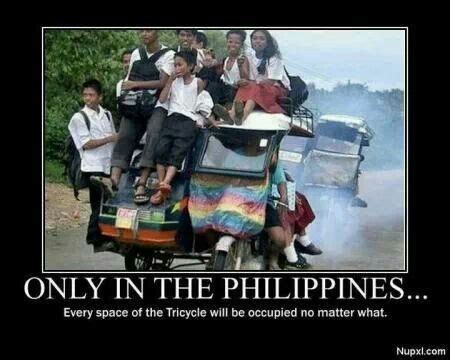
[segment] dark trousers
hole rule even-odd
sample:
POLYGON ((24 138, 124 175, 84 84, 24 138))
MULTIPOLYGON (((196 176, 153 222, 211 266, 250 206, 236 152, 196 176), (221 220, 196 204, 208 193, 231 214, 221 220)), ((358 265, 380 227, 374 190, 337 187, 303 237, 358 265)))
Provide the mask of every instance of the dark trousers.
POLYGON ((222 98, 221 90, 222 92, 221 85, 221 84, 217 82, 208 81, 208 82, 205 89, 210 95, 212 99, 214 104, 217 104, 221 102, 221 96, 222 98))
POLYGON ((146 132, 146 142, 143 151, 141 161, 141 167, 156 168, 155 157, 155 150, 160 137, 160 132, 168 111, 160 107, 157 107, 150 118, 146 120, 142 120, 130 119, 123 117, 121 122, 118 136, 118 140, 114 148, 112 157, 111 166, 120 168, 125 172, 128 170, 133 152, 138 145, 144 133, 146 132))
MULTIPOLYGON (((91 210, 91 213, 88 225, 86 239, 87 244, 98 244, 102 243, 105 239, 101 234, 99 226, 99 217, 101 209, 102 191, 100 188, 89 183, 89 198, 91 210)), ((108 175, 101 173, 83 173, 83 176, 87 176, 88 178, 91 176, 99 176, 108 177, 108 175)))
POLYGON ((195 122, 190 118, 178 113, 174 113, 167 117, 162 130, 161 133, 160 139, 156 148, 156 158, 158 164, 166 166, 174 166, 180 170, 182 163, 195 141, 198 130, 195 122))

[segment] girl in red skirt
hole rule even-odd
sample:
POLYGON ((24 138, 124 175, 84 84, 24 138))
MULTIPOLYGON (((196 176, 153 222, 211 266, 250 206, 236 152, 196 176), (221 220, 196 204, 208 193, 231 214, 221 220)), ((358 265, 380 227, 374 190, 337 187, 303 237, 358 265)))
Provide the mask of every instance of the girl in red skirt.
POLYGON ((290 83, 286 73, 276 41, 267 30, 255 30, 251 35, 251 42, 253 51, 249 52, 248 56, 250 67, 250 79, 240 86, 237 92, 233 106, 229 112, 223 107, 219 105, 215 106, 214 111, 217 115, 227 122, 231 121, 240 126, 241 124, 257 106, 268 113, 285 113, 279 104, 279 99, 288 95, 290 88, 290 83))

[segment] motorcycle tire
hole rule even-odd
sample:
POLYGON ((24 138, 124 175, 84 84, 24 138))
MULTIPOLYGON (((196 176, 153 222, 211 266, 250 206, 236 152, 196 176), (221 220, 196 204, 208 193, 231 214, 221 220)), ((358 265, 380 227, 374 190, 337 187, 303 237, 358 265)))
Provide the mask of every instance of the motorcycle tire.
POLYGON ((215 271, 223 271, 225 267, 227 257, 228 253, 225 251, 217 251, 215 254, 215 256, 212 269, 215 271))

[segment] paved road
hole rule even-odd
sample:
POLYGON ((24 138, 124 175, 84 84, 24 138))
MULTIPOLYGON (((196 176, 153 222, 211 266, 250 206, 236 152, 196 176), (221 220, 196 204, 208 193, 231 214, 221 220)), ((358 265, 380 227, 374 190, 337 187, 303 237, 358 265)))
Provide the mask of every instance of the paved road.
MULTIPOLYGON (((337 236, 332 239, 323 239, 317 238, 313 240, 324 250, 323 256, 307 257, 313 266, 313 270, 401 270, 404 265, 403 212, 404 196, 403 185, 404 181, 402 171, 391 171, 365 172, 361 177, 360 188, 361 196, 369 203, 369 207, 365 209, 353 208, 351 214, 352 223, 347 228, 347 235, 337 236)), ((84 241, 85 228, 76 228, 56 235, 46 234, 45 241, 45 270, 124 270, 123 257, 112 253, 100 253, 94 254, 91 247, 86 245, 84 241)), ((316 220, 311 229, 311 234, 315 233, 320 225, 316 220)), ((185 270, 202 270, 202 267, 190 267, 185 270)))

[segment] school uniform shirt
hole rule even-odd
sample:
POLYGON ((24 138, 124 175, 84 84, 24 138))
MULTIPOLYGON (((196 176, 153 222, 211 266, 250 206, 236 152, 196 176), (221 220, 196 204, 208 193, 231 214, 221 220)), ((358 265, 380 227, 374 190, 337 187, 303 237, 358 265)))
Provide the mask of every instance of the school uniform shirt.
POLYGON ((214 104, 212 99, 209 93, 204 89, 198 96, 196 102, 194 110, 194 116, 198 126, 203 127, 205 124, 205 120, 211 115, 214 104))
MULTIPOLYGON (((162 71, 169 76, 175 71, 174 62, 174 55, 175 53, 172 49, 161 56, 155 63, 155 65, 160 72, 162 71)), ((139 51, 139 47, 133 51, 131 56, 130 61, 129 71, 125 80, 128 80, 134 61, 142 60, 141 59, 139 51)), ((158 101, 156 105, 157 106, 165 108, 167 111, 167 104, 162 104, 158 101)), ((152 94, 154 94, 158 91, 155 89, 147 89, 152 94)), ((147 56, 150 57, 155 53, 149 53, 147 50, 147 56)), ((168 47, 161 44, 161 50, 168 47)))
POLYGON ((288 90, 291 90, 290 83, 289 79, 286 73, 283 62, 279 57, 275 56, 269 58, 266 64, 266 70, 265 74, 259 74, 257 69, 263 60, 256 57, 255 51, 251 49, 246 54, 249 60, 250 66, 250 80, 254 80, 258 83, 262 81, 267 79, 280 81, 288 90))
POLYGON ((116 134, 112 118, 109 120, 104 108, 99 105, 99 113, 85 106, 82 110, 86 113, 90 121, 90 131, 87 127, 83 116, 79 113, 74 114, 68 125, 69 131, 73 139, 74 143, 80 154, 81 160, 81 170, 84 172, 102 172, 108 174, 110 173, 111 159, 114 146, 112 142, 93 149, 84 150, 83 146, 91 140, 100 139, 116 134))
POLYGON ((233 85, 235 84, 241 79, 240 74, 239 68, 238 66, 237 59, 235 59, 234 63, 231 69, 227 71, 227 66, 229 59, 229 57, 227 57, 224 62, 223 71, 223 76, 222 74, 221 79, 225 84, 229 85, 233 85))
POLYGON ((192 81, 189 85, 184 84, 184 79, 181 77, 175 79, 172 84, 169 97, 169 102, 168 117, 174 113, 178 113, 188 117, 195 121, 197 120, 195 113, 198 95, 198 79, 194 76, 192 81))

